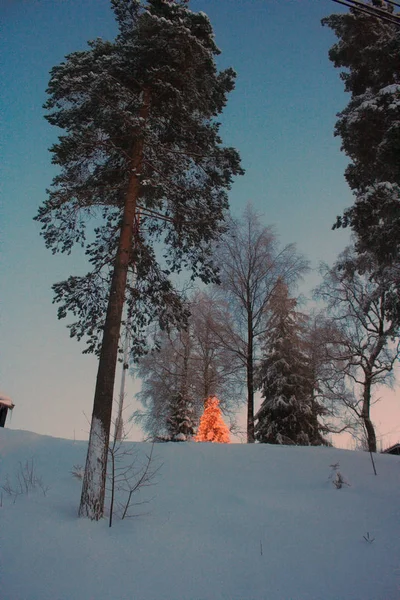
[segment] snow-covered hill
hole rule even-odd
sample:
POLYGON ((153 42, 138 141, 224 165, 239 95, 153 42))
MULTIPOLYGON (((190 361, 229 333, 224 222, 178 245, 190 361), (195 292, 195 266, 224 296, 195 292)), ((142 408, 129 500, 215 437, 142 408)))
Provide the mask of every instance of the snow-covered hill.
MULTIPOLYGON (((13 499, 3 490, 0 512, 0 599, 9 600, 400 600, 400 485, 400 461, 398 457, 378 455, 376 459, 378 476, 374 476, 368 454, 326 448, 280 447, 265 445, 221 445, 188 443, 155 445, 155 464, 161 464, 157 485, 142 490, 139 501, 154 497, 150 503, 136 506, 134 511, 143 515, 121 521, 117 519, 110 530, 106 520, 96 523, 76 518, 81 485, 70 473, 74 465, 84 464, 86 444, 43 436, 27 432, 2 429, 0 433, 0 486, 7 481, 13 486, 19 469, 32 459, 36 476, 42 478, 45 496, 41 488, 13 499), (333 463, 340 463, 339 469, 350 485, 337 490, 329 479, 333 463)), ((149 444, 133 444, 141 454, 149 450, 149 444)))

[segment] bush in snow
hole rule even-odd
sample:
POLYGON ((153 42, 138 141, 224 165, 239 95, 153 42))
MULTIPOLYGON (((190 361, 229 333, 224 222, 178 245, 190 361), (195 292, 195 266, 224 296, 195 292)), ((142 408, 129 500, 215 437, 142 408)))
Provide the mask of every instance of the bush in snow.
POLYGON ((335 463, 330 465, 332 471, 329 478, 332 482, 336 489, 341 489, 344 485, 349 486, 351 485, 346 481, 341 473, 338 469, 339 469, 339 463, 335 463))
POLYGON ((42 477, 37 474, 33 457, 29 460, 26 460, 24 464, 20 461, 12 481, 7 473, 5 479, 5 483, 0 487, 4 492, 13 499, 13 503, 15 503, 18 496, 23 495, 29 495, 29 493, 39 488, 43 493, 45 497, 49 488, 49 487, 44 484, 42 477))

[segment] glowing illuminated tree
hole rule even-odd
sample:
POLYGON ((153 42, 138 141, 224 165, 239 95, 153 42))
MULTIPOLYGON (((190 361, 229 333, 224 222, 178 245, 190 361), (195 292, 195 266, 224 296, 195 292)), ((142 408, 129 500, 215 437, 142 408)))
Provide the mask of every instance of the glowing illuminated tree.
POLYGON ((219 400, 214 396, 210 396, 205 402, 205 409, 200 421, 198 432, 195 439, 198 442, 205 442, 226 443, 230 443, 230 434, 229 429, 223 420, 221 411, 219 407, 219 400))

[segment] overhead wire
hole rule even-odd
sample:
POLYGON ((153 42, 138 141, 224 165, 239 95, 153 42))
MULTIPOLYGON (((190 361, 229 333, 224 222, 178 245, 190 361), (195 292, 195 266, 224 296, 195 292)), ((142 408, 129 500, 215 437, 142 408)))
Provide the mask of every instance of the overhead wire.
POLYGON ((357 11, 368 15, 383 21, 399 26, 400 22, 399 14, 394 13, 390 13, 381 8, 364 2, 360 0, 332 0, 335 2, 344 5, 357 11))
POLYGON ((400 7, 400 4, 397 2, 393 0, 385 0, 387 4, 389 4, 393 6, 400 7))
MULTIPOLYGON (((334 2, 370 16, 377 18, 388 23, 393 24, 400 27, 400 19, 399 15, 394 13, 390 13, 378 7, 370 5, 365 3, 360 0, 331 0, 334 2)), ((400 5, 392 0, 388 3, 400 7, 400 5)))
POLYGON ((368 15, 397 25, 400 24, 400 21, 397 15, 394 15, 380 9, 371 5, 366 4, 357 0, 331 0, 334 2, 368 15))
POLYGON ((381 17, 386 20, 390 20, 396 23, 396 24, 400 23, 399 15, 395 13, 386 11, 385 9, 374 4, 373 5, 369 4, 362 0, 346 0, 349 2, 355 7, 368 10, 372 14, 377 17, 381 17))

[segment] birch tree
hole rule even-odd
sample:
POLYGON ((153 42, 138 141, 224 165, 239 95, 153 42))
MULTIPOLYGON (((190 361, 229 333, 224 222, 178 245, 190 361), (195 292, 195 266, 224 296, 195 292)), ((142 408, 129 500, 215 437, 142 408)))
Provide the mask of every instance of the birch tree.
POLYGON ((247 443, 255 442, 254 428, 254 372, 262 337, 266 332, 269 303, 280 280, 292 287, 308 268, 308 262, 296 249, 293 243, 280 248, 277 235, 272 227, 263 226, 258 216, 249 205, 245 210, 240 220, 230 220, 229 229, 220 242, 216 251, 216 260, 220 268, 220 294, 225 304, 225 310, 220 312, 218 334, 222 343, 240 362, 246 378, 247 398, 247 443))

